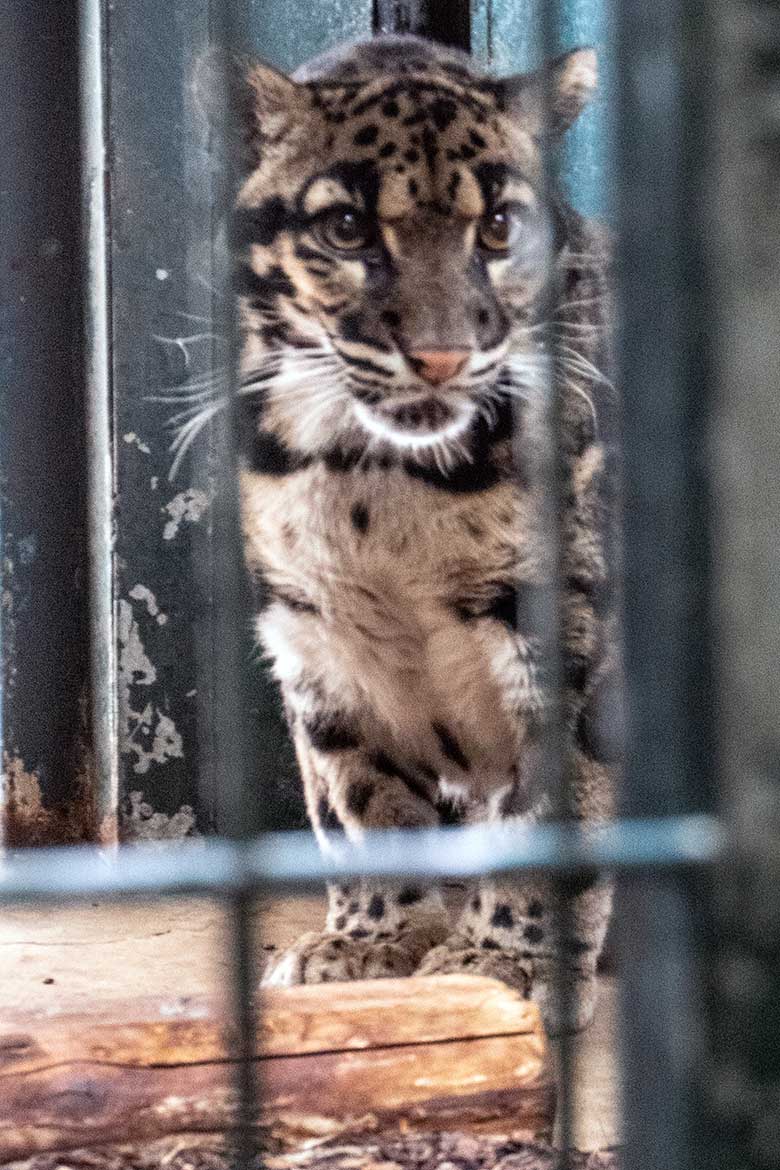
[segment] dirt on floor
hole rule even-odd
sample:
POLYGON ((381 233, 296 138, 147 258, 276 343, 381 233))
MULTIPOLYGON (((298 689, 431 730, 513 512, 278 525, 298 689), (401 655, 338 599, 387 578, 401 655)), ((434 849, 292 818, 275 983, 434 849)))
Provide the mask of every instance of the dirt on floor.
MULTIPOLYGON (((509 1136, 474 1136, 455 1133, 397 1135, 351 1143, 323 1143, 291 1153, 258 1152, 252 1162, 252 1170, 564 1170, 603 1170, 619 1170, 616 1150, 583 1153, 571 1151, 563 1164, 560 1150, 509 1136)), ((194 1138, 156 1143, 147 1147, 118 1147, 41 1155, 25 1161, 8 1164, 3 1170, 174 1170, 230 1170, 236 1164, 220 1139, 194 1138)))

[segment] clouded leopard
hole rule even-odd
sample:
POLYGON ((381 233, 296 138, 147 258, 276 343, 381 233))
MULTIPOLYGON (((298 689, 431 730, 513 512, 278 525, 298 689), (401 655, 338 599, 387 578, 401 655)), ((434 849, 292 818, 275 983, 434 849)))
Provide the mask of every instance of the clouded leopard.
MULTIPOLYGON (((610 346, 608 251, 602 229, 580 217, 545 182, 545 156, 595 91, 597 65, 590 49, 568 53, 537 74, 500 80, 486 75, 464 54, 414 38, 383 37, 330 52, 289 78, 258 62, 247 65, 240 88, 248 166, 238 199, 235 225, 243 348, 240 405, 242 511, 247 563, 257 589, 256 633, 279 679, 314 832, 343 831, 356 838, 367 828, 550 816, 551 804, 535 770, 550 699, 538 642, 526 618, 553 571, 537 485, 526 473, 539 438, 549 369, 558 386, 563 477, 561 576, 567 755, 577 817, 607 818, 612 808, 611 745, 599 715, 600 696, 614 684, 611 432, 615 403, 606 371, 610 346)), ((550 1024, 557 1027, 550 987, 553 935, 548 891, 536 883, 513 886, 484 880, 469 895, 459 920, 450 923, 440 892, 413 884, 356 883, 332 888, 326 926, 277 958, 268 977, 279 984, 425 972, 466 971, 498 975, 538 1000, 550 1024)), ((577 1028, 593 1014, 595 969, 609 914, 610 884, 595 876, 572 886, 565 952, 577 1028)))

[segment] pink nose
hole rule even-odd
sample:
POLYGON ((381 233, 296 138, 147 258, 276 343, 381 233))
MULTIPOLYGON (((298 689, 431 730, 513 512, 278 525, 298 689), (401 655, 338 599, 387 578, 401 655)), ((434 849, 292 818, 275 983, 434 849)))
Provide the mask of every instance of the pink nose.
POLYGON ((425 351, 413 351, 408 355, 410 363, 417 374, 428 383, 434 385, 439 385, 456 376, 465 366, 470 356, 469 351, 457 350, 427 350, 425 351))

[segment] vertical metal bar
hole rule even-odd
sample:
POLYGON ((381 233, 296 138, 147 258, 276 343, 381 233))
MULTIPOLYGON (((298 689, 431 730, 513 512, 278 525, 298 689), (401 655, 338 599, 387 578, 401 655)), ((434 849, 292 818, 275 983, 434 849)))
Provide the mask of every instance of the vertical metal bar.
MULTIPOLYGON (((625 619, 629 732, 623 812, 661 816, 710 806, 713 780, 709 606, 709 514, 705 463, 709 376, 708 325, 710 310, 705 258, 708 128, 705 116, 708 34, 705 0, 626 1, 618 11, 619 118, 618 143, 622 384, 624 388, 625 490, 625 619)), ((704 1148, 692 1129, 691 1091, 701 1044, 694 951, 696 935, 695 892, 690 879, 660 878, 627 880, 622 899, 624 986, 622 1042, 625 1068, 626 1170, 676 1170, 704 1163, 704 1148)))
POLYGON ((374 32, 379 33, 408 33, 425 36, 443 43, 466 49, 470 48, 470 6, 467 0, 388 0, 374 0, 374 32))
POLYGON ((111 384, 108 233, 109 227, 106 156, 105 34, 103 0, 80 0, 80 84, 82 160, 82 200, 84 256, 84 356, 87 475, 87 525, 89 556, 90 695, 94 756, 94 810, 96 839, 104 844, 118 842, 119 777, 117 747, 116 662, 113 599, 113 429, 111 384))
POLYGON ((92 829, 90 732, 83 714, 88 672, 84 578, 88 559, 84 529, 84 407, 80 318, 82 285, 79 212, 79 146, 77 6, 1 0, 0 87, 4 111, 0 131, 4 178, 0 190, 0 262, 4 276, 0 304, 0 491, 3 508, 2 620, 3 624, 2 668, 4 755, 0 821, 8 837, 20 845, 87 839, 92 829))
MULTIPOLYGON (((543 333, 546 362, 543 391, 545 403, 544 448, 541 466, 536 470, 541 478, 542 530, 548 545, 549 587, 539 593, 534 621, 541 651, 549 704, 544 732, 541 774, 552 804, 552 817, 564 822, 573 816, 566 750, 567 731, 564 708, 564 674, 561 600, 564 556, 562 523, 568 491, 562 448, 562 394, 557 374, 557 338, 554 326, 545 320, 543 333)), ((574 1094, 573 1065, 573 1041, 567 1023, 572 1017, 573 1002, 566 972, 564 941, 572 926, 565 882, 558 880, 549 883, 555 910, 556 976, 556 1011, 564 1026, 558 1041, 558 1081, 557 1140, 559 1147, 559 1170, 568 1170, 573 1142, 574 1094)), ((541 134, 543 148, 542 201, 550 209, 558 186, 558 160, 548 133, 552 120, 552 76, 545 74, 541 134)), ((536 53, 537 63, 542 65, 556 55, 563 15, 558 0, 541 0, 535 15, 536 53)), ((544 260, 549 272, 554 262, 553 242, 550 234, 544 260)))
MULTIPOLYGON (((262 803, 256 800, 257 772, 249 747, 249 709, 246 666, 248 656, 247 619, 251 609, 242 552, 236 453, 234 394, 239 356, 231 262, 227 231, 238 182, 237 161, 229 148, 239 137, 231 131, 239 114, 233 103, 235 86, 224 50, 244 42, 242 16, 217 0, 208 0, 208 50, 220 49, 223 74, 220 84, 225 103, 211 131, 216 167, 212 168, 210 277, 213 293, 210 312, 213 332, 228 340, 222 349, 229 389, 226 406, 212 421, 209 450, 209 477, 213 485, 212 521, 209 534, 211 667, 213 682, 211 737, 222 832, 236 840, 246 840, 262 826, 262 803)), ((248 888, 237 892, 229 906, 232 958, 232 992, 236 1047, 238 1108, 234 1133, 236 1165, 241 1170, 249 1170, 256 1156, 255 1126, 259 1095, 256 1056, 257 1023, 254 921, 255 894, 248 888)))
POLYGON ((712 445, 714 482, 715 600, 718 628, 719 739, 723 809, 746 860, 713 892, 718 932, 711 939, 710 1025, 709 1130, 713 1135, 712 1164, 727 1170, 778 1164, 780 1119, 767 1102, 780 1102, 780 849, 780 694, 775 682, 780 651, 780 544, 776 534, 780 509, 780 395, 780 281, 780 203, 777 198, 780 151, 780 6, 758 2, 719 0, 714 6, 718 46, 715 79, 718 175, 712 187, 717 218, 718 362, 712 445))

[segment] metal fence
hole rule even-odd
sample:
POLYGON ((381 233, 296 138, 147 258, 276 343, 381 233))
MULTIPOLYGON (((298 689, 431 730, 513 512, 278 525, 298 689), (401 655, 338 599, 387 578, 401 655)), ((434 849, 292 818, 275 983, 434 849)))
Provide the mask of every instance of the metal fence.
MULTIPOLYGON (((619 241, 620 381, 623 388, 625 640, 629 725, 620 820, 587 832, 563 823, 520 829, 473 828, 367 835, 366 848, 345 847, 337 859, 321 857, 308 833, 255 832, 296 821, 297 809, 279 810, 283 748, 268 684, 246 679, 245 604, 229 427, 212 432, 206 459, 192 464, 189 488, 161 502, 162 539, 144 534, 149 498, 167 474, 169 456, 147 449, 144 396, 164 371, 193 376, 182 320, 207 335, 197 359, 205 368, 226 358, 220 337, 230 336, 230 276, 216 241, 219 216, 229 204, 229 178, 202 146, 175 142, 184 80, 205 43, 251 41, 283 65, 310 54, 323 40, 396 27, 426 32, 498 59, 516 26, 539 57, 557 50, 579 6, 475 3, 334 3, 297 22, 283 7, 247 0, 239 17, 217 2, 56 5, 5 5, 8 160, 13 177, 2 196, 10 225, 5 370, 12 381, 2 427, 6 603, 3 610, 6 835, 10 846, 0 881, 0 902, 206 893, 225 900, 234 921, 235 1010, 241 1045, 239 1156, 249 1162, 255 1094, 250 910, 258 891, 307 888, 327 877, 358 875, 466 876, 529 871, 560 875, 601 868, 617 872, 632 943, 622 953, 626 1168, 663 1170, 711 1164, 694 1081, 705 1030, 701 885, 693 873, 708 870, 727 851, 726 829, 717 817, 711 661, 711 512, 707 460, 715 310, 707 251, 712 235, 712 92, 700 79, 714 59, 712 14, 703 2, 623 0, 614 10, 615 215, 619 241), (204 845, 178 842, 165 851, 119 851, 110 863, 90 845, 26 851, 17 845, 66 838, 110 845, 142 828, 150 789, 171 837, 191 824, 183 810, 197 804, 201 827, 220 831, 204 845), (199 515, 209 500, 209 529, 182 555, 169 539, 199 515), (16 796, 35 760, 37 820, 24 822, 16 796), (157 684, 190 667, 192 687, 177 686, 173 711, 157 684), (134 804, 115 749, 122 741, 142 793, 134 804), (143 608, 156 653, 138 650, 136 603, 143 608), (255 795, 257 775, 267 778, 271 813, 262 820, 255 795), (166 589, 166 611, 144 583, 150 576, 166 589), (152 224, 181 224, 180 239, 152 224), (199 200, 185 194, 197 178, 199 200)), ((593 182, 580 195, 592 207, 593 182)))

